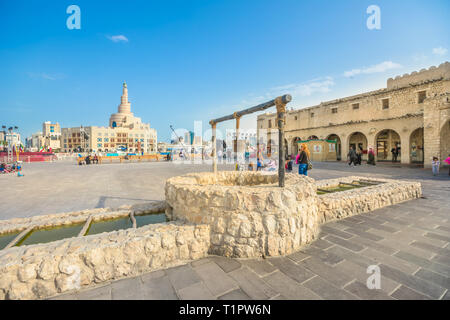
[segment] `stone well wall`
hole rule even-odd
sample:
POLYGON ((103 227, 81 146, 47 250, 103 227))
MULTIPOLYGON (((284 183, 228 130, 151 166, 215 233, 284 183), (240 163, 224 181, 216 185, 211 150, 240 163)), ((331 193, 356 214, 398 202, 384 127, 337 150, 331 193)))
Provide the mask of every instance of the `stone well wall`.
POLYGON ((168 179, 165 188, 167 207, 166 215, 171 219, 206 224, 211 227, 211 242, 210 253, 230 257, 242 257, 275 256, 288 254, 297 250, 302 246, 313 241, 317 237, 319 223, 316 188, 313 179, 295 174, 286 174, 286 188, 279 188, 277 174, 266 175, 255 172, 238 172, 229 171, 216 174, 211 173, 193 173, 168 179))
POLYGON ((195 225, 178 222, 172 222, 145 226, 140 228, 123 230, 95 235, 65 239, 49 243, 15 247, 0 251, 0 299, 40 299, 52 296, 58 293, 74 290, 94 284, 130 276, 134 276, 150 271, 186 263, 187 261, 201 258, 206 256, 210 243, 210 229, 208 225, 195 225))
MULTIPOLYGON (((318 205, 320 221, 322 223, 372 211, 384 207, 409 200, 419 198, 422 194, 420 182, 413 182, 384 179, 369 178, 370 180, 384 182, 382 184, 344 191, 320 195, 318 197, 318 205)), ((324 188, 338 186, 340 182, 350 183, 355 180, 364 179, 368 179, 365 177, 351 176, 349 177, 316 181, 317 188, 324 188)))
POLYGON ((124 205, 117 208, 103 208, 91 209, 79 211, 45 215, 35 216, 27 218, 17 218, 6 220, 0 220, 0 235, 12 232, 20 232, 34 226, 41 228, 54 227, 74 224, 86 222, 91 215, 94 221, 110 219, 127 216, 132 212, 136 215, 164 212, 166 205, 166 201, 154 201, 156 202, 131 205, 124 205))

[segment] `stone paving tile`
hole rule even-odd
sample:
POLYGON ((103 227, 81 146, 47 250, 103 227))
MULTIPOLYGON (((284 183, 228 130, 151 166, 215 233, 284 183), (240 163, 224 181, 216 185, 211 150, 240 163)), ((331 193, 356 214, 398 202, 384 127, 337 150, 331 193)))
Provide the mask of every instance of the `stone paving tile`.
POLYGON ((258 300, 264 300, 269 299, 276 296, 279 292, 274 291, 271 287, 256 274, 248 269, 247 267, 243 267, 230 272, 229 274, 239 285, 242 290, 249 296, 253 299, 258 300))
POLYGON ((267 260, 284 274, 291 278, 299 283, 301 283, 313 277, 315 274, 304 268, 300 266, 291 260, 285 257, 279 257, 275 258, 271 258, 267 260))
POLYGON ((215 296, 222 295, 234 289, 238 289, 238 284, 217 265, 213 262, 209 262, 195 267, 194 269, 203 281, 205 285, 211 293, 215 296))
POLYGON ((358 281, 355 281, 345 286, 345 290, 355 295, 364 300, 392 300, 392 297, 387 294, 383 291, 379 289, 368 289, 368 287, 364 284, 358 281))
POLYGON ((316 294, 309 289, 299 284, 298 283, 279 271, 273 273, 264 277, 264 281, 276 291, 288 299, 292 299, 317 300, 322 299, 316 294))
POLYGON ((411 289, 403 285, 401 285, 391 296, 396 299, 401 300, 430 300, 430 298, 411 289))
POLYGON ((428 232, 423 236, 433 239, 441 240, 447 242, 447 243, 450 242, 450 237, 446 236, 445 236, 431 232, 428 232))
POLYGON ((417 256, 408 252, 402 251, 397 252, 393 255, 399 258, 410 262, 415 264, 420 267, 428 269, 441 274, 445 276, 450 277, 450 268, 444 265, 437 262, 433 262, 433 260, 426 259, 422 257, 417 256))
POLYGON ((207 263, 211 261, 209 258, 200 258, 202 259, 195 260, 190 263, 192 267, 194 267, 202 264, 207 263))
POLYGON ((359 254, 357 254, 349 250, 339 246, 335 246, 328 249, 327 250, 345 259, 364 267, 367 268, 368 266, 373 264, 373 261, 363 255, 359 254))
POLYGON ((125 279, 113 282, 112 282, 111 286, 112 300, 143 300, 142 282, 140 277, 134 277, 136 278, 125 279))
POLYGON ((450 278, 426 269, 421 268, 421 269, 417 271, 414 275, 420 278, 436 284, 444 288, 449 289, 450 289, 450 278))
POLYGON ((182 300, 215 300, 215 298, 212 294, 204 284, 203 282, 198 282, 177 291, 178 296, 182 300))
POLYGON ((439 286, 414 276, 406 274, 396 269, 383 264, 380 265, 380 270, 383 275, 392 279, 393 280, 405 285, 412 289, 428 296, 435 299, 439 299, 445 292, 446 290, 439 286))
POLYGON ((299 262, 308 258, 311 256, 301 251, 298 251, 294 253, 287 256, 289 258, 295 262, 299 262))
POLYGON ((254 272, 260 276, 265 276, 276 271, 278 269, 272 265, 265 260, 259 259, 243 259, 245 260, 240 260, 241 263, 245 265, 254 272))
POLYGON ((314 240, 315 241, 311 243, 311 247, 312 246, 322 249, 326 249, 334 245, 334 244, 331 243, 323 239, 319 239, 321 238, 314 240))
POLYGON ((214 262, 220 267, 227 273, 237 269, 241 267, 241 263, 238 260, 224 257, 220 256, 209 256, 209 259, 214 262))
POLYGON ((435 255, 431 260, 447 266, 450 266, 450 257, 444 256, 437 254, 439 255, 435 255))
POLYGON ((420 268, 418 266, 406 260, 401 259, 395 256, 388 255, 383 253, 379 251, 369 248, 360 254, 367 257, 372 260, 373 260, 373 264, 378 264, 382 263, 388 265, 408 274, 412 274, 420 268))
MULTIPOLYGON (((338 224, 342 225, 346 227, 343 231, 348 232, 348 229, 356 229, 362 231, 366 231, 371 227, 366 226, 365 227, 363 223, 356 223, 349 220, 348 219, 350 218, 347 218, 342 220, 336 221, 336 224, 338 224)), ((362 222, 364 222, 363 220, 362 222)))
POLYGON ((144 299, 169 300, 177 300, 178 297, 167 275, 163 275, 163 276, 151 278, 144 278, 143 281, 142 290, 144 299))
POLYGON ((313 257, 311 257, 298 264, 315 274, 318 275, 332 283, 338 287, 342 287, 353 280, 354 280, 354 275, 349 275, 340 271, 335 267, 328 266, 318 259, 313 257))
POLYGON ((218 298, 220 300, 251 300, 251 298, 244 292, 240 289, 236 289, 236 290, 230 292, 223 295, 218 298))
POLYGON ((80 300, 111 300, 112 298, 111 291, 112 289, 110 284, 103 286, 81 291, 77 294, 77 299, 80 300))
POLYGON ((358 300, 358 297, 346 291, 336 287, 332 284, 319 276, 316 276, 306 281, 303 285, 324 299, 335 300, 358 300))
MULTIPOLYGON (((360 283, 366 283, 371 273, 367 273, 367 267, 363 267, 352 262, 347 260, 342 262, 335 267, 336 270, 344 273, 349 274, 356 278, 360 283)), ((386 277, 381 274, 380 283, 380 289, 389 294, 399 287, 401 285, 393 280, 386 277)))
POLYGON ((340 257, 328 251, 319 249, 312 246, 309 246, 301 251, 305 253, 309 256, 313 256, 319 259, 325 263, 330 265, 334 265, 344 260, 340 257))
POLYGON ((450 232, 450 227, 448 227, 440 225, 440 227, 439 225, 436 229, 442 230, 443 231, 450 232))
POLYGON ((365 248, 357 243, 336 237, 330 234, 326 236, 326 240, 336 244, 353 251, 358 252, 363 250, 365 248))
POLYGON ((381 241, 380 240, 379 244, 387 246, 391 246, 399 251, 401 251, 412 254, 416 256, 421 257, 428 260, 435 256, 435 253, 418 248, 411 246, 410 245, 403 242, 390 240, 391 239, 385 239, 381 241))
POLYGON ((399 250, 396 249, 392 247, 395 247, 395 244, 385 245, 379 242, 377 242, 364 238, 358 236, 354 238, 354 241, 359 244, 376 250, 387 254, 391 255, 399 250))
POLYGON ((201 280, 197 273, 188 265, 184 265, 176 267, 165 270, 168 277, 175 290, 179 290, 192 285, 196 283, 201 281, 201 280))
POLYGON ((61 294, 47 299, 50 300, 78 300, 78 297, 76 293, 69 293, 65 294, 61 294))
POLYGON ((159 271, 155 271, 144 274, 140 276, 143 283, 149 280, 159 278, 165 276, 166 276, 166 272, 163 270, 157 270, 159 271))
MULTIPOLYGON (((372 233, 367 232, 361 229, 358 229, 353 227, 351 228, 344 229, 345 232, 348 232, 356 235, 362 238, 365 238, 374 241, 378 241, 383 239, 383 237, 376 235, 372 233)), ((366 228, 369 229, 371 228, 366 228)))
POLYGON ((438 254, 445 256, 450 257, 450 250, 445 248, 441 248, 433 245, 418 241, 415 241, 411 243, 411 247, 412 246, 425 249, 425 250, 429 250, 438 254))
POLYGON ((328 224, 326 225, 322 225, 321 228, 321 233, 323 233, 325 235, 331 234, 332 235, 337 236, 344 239, 349 239, 353 237, 353 235, 349 233, 334 228, 335 224, 331 225, 332 224, 328 224))

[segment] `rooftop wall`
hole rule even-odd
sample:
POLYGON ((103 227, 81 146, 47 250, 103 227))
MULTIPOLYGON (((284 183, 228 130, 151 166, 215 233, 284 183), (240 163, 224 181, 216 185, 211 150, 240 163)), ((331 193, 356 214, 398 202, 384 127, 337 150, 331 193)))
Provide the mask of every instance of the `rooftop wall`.
POLYGON ((427 81, 446 80, 450 80, 450 62, 445 62, 437 67, 433 66, 428 69, 423 69, 419 71, 420 72, 415 71, 409 74, 405 74, 402 76, 398 76, 394 78, 389 78, 387 81, 387 89, 392 89, 410 86, 420 84, 427 81))

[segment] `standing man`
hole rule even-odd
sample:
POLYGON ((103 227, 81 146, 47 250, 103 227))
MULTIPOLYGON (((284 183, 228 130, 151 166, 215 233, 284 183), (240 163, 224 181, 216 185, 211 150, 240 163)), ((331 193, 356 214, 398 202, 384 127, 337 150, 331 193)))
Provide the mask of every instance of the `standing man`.
POLYGON ((358 157, 357 156, 355 149, 355 147, 352 147, 349 152, 348 155, 349 161, 349 165, 350 167, 353 163, 353 166, 355 166, 357 162, 358 157))

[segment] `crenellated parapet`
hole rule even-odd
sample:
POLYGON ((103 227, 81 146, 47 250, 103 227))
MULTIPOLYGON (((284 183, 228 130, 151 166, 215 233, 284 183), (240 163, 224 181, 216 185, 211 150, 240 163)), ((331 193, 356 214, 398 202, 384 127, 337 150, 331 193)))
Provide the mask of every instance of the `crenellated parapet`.
POLYGON ((415 71, 411 73, 407 73, 402 76, 398 76, 394 78, 389 78, 387 81, 387 89, 393 89, 411 86, 433 81, 446 80, 450 80, 450 62, 446 62, 441 64, 437 67, 433 66, 427 69, 421 69, 419 72, 415 71))

